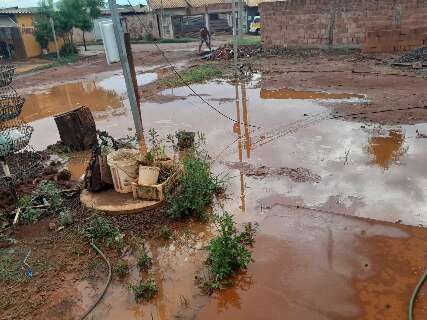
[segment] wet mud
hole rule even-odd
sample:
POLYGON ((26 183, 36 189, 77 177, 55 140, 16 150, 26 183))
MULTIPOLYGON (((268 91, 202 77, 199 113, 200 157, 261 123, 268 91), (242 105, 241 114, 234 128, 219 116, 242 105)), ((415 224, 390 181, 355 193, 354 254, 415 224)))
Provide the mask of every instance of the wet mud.
MULTIPOLYGON (((351 86, 350 81, 340 87, 330 74, 325 82, 332 90, 318 85, 309 93, 298 93, 287 88, 301 88, 291 82, 283 86, 284 80, 278 80, 271 87, 257 77, 254 81, 237 85, 237 91, 242 101, 236 105, 236 88, 225 81, 194 85, 194 89, 222 113, 235 121, 231 121, 203 103, 186 88, 167 89, 156 94, 166 97, 162 102, 146 101, 143 105, 143 120, 146 128, 154 127, 162 136, 180 129, 204 132, 215 172, 229 177, 230 200, 225 203, 224 209, 232 212, 238 222, 255 221, 261 225, 254 250, 254 263, 250 264, 248 270, 237 278, 236 286, 217 293, 210 297, 202 296, 194 281, 194 274, 203 264, 206 252, 202 249, 212 235, 209 226, 189 226, 197 236, 193 239, 178 240, 187 233, 182 230, 172 243, 150 242, 150 249, 157 263, 154 268, 160 287, 159 295, 151 302, 136 304, 125 282, 114 280, 104 300, 93 315, 105 319, 170 319, 174 317, 204 319, 403 319, 406 314, 406 305, 411 291, 427 265, 425 250, 427 230, 417 227, 427 225, 427 200, 424 195, 427 184, 427 174, 423 168, 427 158, 427 141, 419 135, 427 132, 427 120, 420 115, 417 121, 391 116, 386 125, 374 121, 376 116, 361 118, 333 118, 337 109, 341 113, 367 109, 367 104, 376 106, 384 84, 375 90, 369 87, 351 86)), ((102 91, 102 98, 109 102, 93 112, 98 128, 106 130, 116 138, 127 136, 133 126, 126 101, 120 99, 120 89, 102 91), (122 105, 113 103, 117 97, 122 105)), ((37 132, 54 132, 49 115, 33 120, 36 132, 33 144, 42 149, 48 138, 37 136, 37 132)), ((81 282, 76 292, 84 306, 94 298, 97 288, 81 282)), ((129 281, 136 281, 140 277, 131 254, 125 257, 132 267, 129 281)), ((416 312, 421 319, 427 316, 420 300, 416 312)), ((79 161, 71 171, 74 178, 80 175, 79 161)), ((306 76, 319 85, 320 76, 306 76)), ((417 80, 405 79, 405 85, 417 80)))

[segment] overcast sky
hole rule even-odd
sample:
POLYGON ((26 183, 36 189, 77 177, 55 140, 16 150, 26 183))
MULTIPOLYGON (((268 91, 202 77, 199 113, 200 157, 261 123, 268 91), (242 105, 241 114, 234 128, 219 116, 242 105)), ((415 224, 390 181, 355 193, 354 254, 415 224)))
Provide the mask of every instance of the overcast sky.
MULTIPOLYGON (((22 7, 33 7, 38 5, 39 1, 40 0, 0 0, 0 8, 11 7, 15 6, 22 7)), ((129 0, 132 5, 143 3, 141 4, 146 4, 146 0, 129 0)), ((128 0, 116 0, 118 4, 128 4, 128 0)))

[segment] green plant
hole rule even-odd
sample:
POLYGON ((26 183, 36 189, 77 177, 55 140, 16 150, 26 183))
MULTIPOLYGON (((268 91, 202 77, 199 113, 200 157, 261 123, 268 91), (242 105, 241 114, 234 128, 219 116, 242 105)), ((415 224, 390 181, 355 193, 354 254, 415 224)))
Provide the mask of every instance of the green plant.
POLYGON ((209 255, 207 261, 210 271, 214 275, 214 279, 211 285, 214 288, 218 288, 232 276, 232 275, 240 270, 245 269, 251 260, 251 252, 247 249, 248 243, 254 243, 254 231, 253 227, 245 227, 244 232, 239 232, 233 219, 229 213, 226 212, 222 215, 216 215, 215 222, 218 233, 218 235, 209 242, 208 249, 209 255))
POLYGON ((129 271, 129 268, 127 262, 124 260, 119 260, 115 266, 113 268, 113 272, 117 277, 122 278, 128 275, 129 271))
POLYGON ((182 72, 180 78, 176 78, 169 80, 165 80, 161 81, 161 85, 168 87, 173 87, 182 86, 186 84, 201 82, 216 78, 219 78, 223 76, 223 70, 216 64, 210 62, 190 68, 182 72))
POLYGON ((84 231, 84 235, 92 241, 103 241, 110 247, 118 249, 123 248, 124 244, 123 236, 116 227, 112 225, 103 217, 95 215, 91 219, 84 231))
POLYGON ((71 213, 68 209, 64 209, 60 214, 59 217, 60 225, 66 227, 66 226, 70 226, 73 222, 73 217, 71 213))
POLYGON ((159 237, 164 240, 167 241, 171 239, 173 234, 172 230, 167 226, 162 226, 159 231, 159 237))
POLYGON ((13 255, 13 253, 6 249, 0 249, 0 282, 8 283, 19 282, 24 280, 23 272, 21 268, 21 264, 19 260, 13 255))
POLYGON ((156 294, 158 290, 158 288, 154 280, 154 279, 151 278, 147 280, 146 281, 142 280, 137 284, 129 284, 129 288, 134 294, 136 300, 149 300, 153 298, 156 294))
POLYGON ((193 216, 202 219, 206 218, 205 208, 212 202, 214 195, 224 190, 224 180, 221 180, 218 176, 214 176, 211 171, 209 163, 205 160, 200 158, 195 155, 189 155, 183 162, 184 168, 184 172, 182 177, 180 183, 174 191, 168 189, 167 196, 168 208, 167 213, 169 217, 177 219, 193 216))
POLYGON ((35 199, 36 198, 43 198, 48 202, 50 211, 57 212, 62 207, 63 203, 63 199, 61 191, 57 186, 55 183, 48 181, 41 181, 33 193, 35 199))
POLYGON ((152 166, 154 162, 154 156, 152 152, 150 151, 148 151, 144 159, 140 160, 139 163, 140 165, 147 166, 152 166))
POLYGON ((73 43, 63 43, 65 44, 61 47, 60 52, 59 52, 61 57, 66 57, 74 55, 78 53, 78 50, 75 44, 73 43))
POLYGON ((139 250, 139 255, 138 259, 137 264, 140 270, 146 272, 151 268, 153 264, 152 259, 149 255, 147 251, 144 246, 139 250))
POLYGON ((152 152, 154 158, 157 159, 162 159, 166 157, 166 153, 164 144, 164 140, 160 136, 154 128, 150 128, 149 131, 149 141, 151 145, 151 154, 152 152))

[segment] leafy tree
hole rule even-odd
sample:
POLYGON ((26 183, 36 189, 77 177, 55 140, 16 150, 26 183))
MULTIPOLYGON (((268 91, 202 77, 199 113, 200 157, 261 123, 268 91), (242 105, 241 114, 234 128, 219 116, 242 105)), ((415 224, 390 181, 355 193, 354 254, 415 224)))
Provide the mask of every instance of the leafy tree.
POLYGON ((47 49, 49 42, 53 40, 53 36, 50 22, 50 18, 53 17, 54 13, 53 4, 53 0, 42 0, 39 4, 38 12, 35 16, 34 27, 35 25, 35 37, 37 41, 43 49, 47 49))

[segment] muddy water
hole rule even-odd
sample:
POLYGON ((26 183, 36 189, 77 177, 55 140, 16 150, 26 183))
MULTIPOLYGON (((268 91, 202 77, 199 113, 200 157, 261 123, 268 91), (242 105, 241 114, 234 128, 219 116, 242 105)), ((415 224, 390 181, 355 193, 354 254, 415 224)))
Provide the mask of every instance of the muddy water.
MULTIPOLYGON (((126 136, 128 129, 132 126, 132 122, 129 122, 130 114, 127 102, 123 100, 123 95, 126 91, 124 84, 122 75, 118 73, 99 81, 88 81, 72 83, 68 83, 56 86, 37 94, 30 94, 25 97, 26 99, 21 115, 21 119, 26 122, 31 123, 35 130, 30 143, 38 150, 42 150, 59 140, 59 136, 53 116, 61 114, 78 108, 82 106, 87 106, 92 112, 98 129, 110 131, 117 135, 126 136), (45 134, 49 131, 49 135, 45 134)), ((156 80, 157 78, 157 73, 137 73, 138 84, 142 86, 156 80)))
MULTIPOLYGON (((240 276, 235 287, 215 295, 206 305, 194 283, 193 274, 202 265, 204 257, 198 244, 190 245, 195 251, 188 250, 188 245, 151 243, 151 249, 157 261, 155 268, 160 290, 158 297, 151 302, 136 304, 125 283, 114 281, 102 305, 94 312, 97 319, 170 319, 177 314, 187 314, 182 318, 215 319, 400 319, 404 317, 407 298, 417 278, 426 266, 425 241, 427 233, 423 230, 381 222, 398 222, 410 225, 427 224, 425 192, 427 185, 427 173, 423 168, 427 158, 427 139, 418 139, 416 131, 427 134, 427 124, 388 127, 329 119, 328 97, 297 98, 288 96, 266 98, 254 82, 238 88, 245 101, 237 106, 234 102, 236 88, 226 83, 210 83, 193 87, 223 113, 243 124, 235 124, 204 105, 185 88, 166 90, 162 94, 180 96, 185 99, 164 103, 143 103, 143 120, 146 128, 155 127, 162 135, 181 129, 205 132, 209 150, 216 160, 213 168, 218 172, 231 174, 230 189, 233 198, 224 207, 234 214, 238 222, 257 220, 261 225, 254 252, 255 263, 251 264, 247 273, 240 276), (302 182, 285 175, 247 176, 243 170, 236 169, 236 164, 250 163, 253 167, 265 166, 279 173, 281 168, 306 168, 321 180, 302 182), (366 221, 357 217, 377 219, 366 221)), ((97 124, 117 137, 125 136, 133 123, 126 108, 112 108, 102 112, 97 124)), ((137 281, 141 276, 134 267, 135 261, 129 256, 132 272, 129 281, 137 281)), ((200 238, 202 243, 209 237, 207 229, 200 238)), ((340 103, 339 98, 329 97, 335 103, 340 103)), ((350 112, 351 104, 343 100, 350 112)), ((355 97, 341 96, 346 101, 355 97)), ((90 296, 82 290, 82 296, 90 296)))

